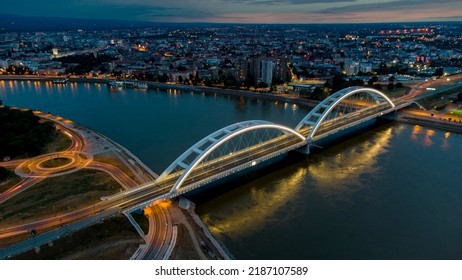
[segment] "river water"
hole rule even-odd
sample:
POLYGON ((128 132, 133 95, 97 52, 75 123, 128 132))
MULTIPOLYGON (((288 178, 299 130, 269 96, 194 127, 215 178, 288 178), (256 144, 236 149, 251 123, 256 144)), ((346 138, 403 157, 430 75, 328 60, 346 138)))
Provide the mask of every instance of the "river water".
MULTIPOLYGON (((462 135, 399 123, 385 123, 370 127, 359 134, 344 138, 341 142, 316 150, 308 157, 291 154, 269 166, 209 189, 191 197, 198 204, 197 211, 209 228, 228 248, 237 259, 462 259, 462 204, 461 169, 462 135)), ((87 84, 54 85, 50 83, 26 81, 0 81, 0 98, 5 105, 38 109, 71 119, 104 134, 128 148, 156 172, 160 173, 185 150, 213 131, 238 121, 261 119, 294 127, 310 109, 288 103, 210 94, 164 91, 124 89, 112 90, 105 85, 87 84)))

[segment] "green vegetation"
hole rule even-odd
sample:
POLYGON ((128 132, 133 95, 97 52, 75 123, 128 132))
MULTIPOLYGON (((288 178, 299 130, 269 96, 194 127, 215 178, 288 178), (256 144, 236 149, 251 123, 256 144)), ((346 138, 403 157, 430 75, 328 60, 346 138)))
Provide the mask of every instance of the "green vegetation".
POLYGON ((419 102, 424 108, 429 109, 434 109, 439 111, 444 110, 452 98, 457 98, 457 94, 459 91, 459 89, 451 89, 439 93, 434 95, 430 97, 425 98, 419 101, 419 102))
POLYGON ((114 153, 110 152, 106 152, 104 153, 98 154, 94 156, 93 160, 96 161, 104 163, 110 164, 118 168, 122 171, 128 176, 135 182, 137 183, 141 183, 141 182, 134 174, 129 168, 129 167, 120 160, 114 153))
POLYGON ((55 61, 59 61, 63 63, 63 65, 67 66, 67 74, 83 75, 88 73, 93 70, 98 69, 105 72, 109 69, 104 68, 104 63, 110 62, 116 59, 111 56, 103 54, 96 56, 92 54, 84 54, 80 55, 67 56, 53 59, 55 61))
POLYGON ((68 137, 62 133, 56 133, 56 134, 53 138, 53 140, 46 145, 45 146, 43 150, 44 153, 52 153, 62 151, 64 151, 70 147, 72 143, 72 140, 68 137))
POLYGON ((145 235, 148 234, 149 230, 149 220, 145 214, 141 213, 131 213, 131 214, 134 219, 138 224, 143 231, 145 235))
POLYGON ((91 205, 100 201, 100 197, 113 194, 120 189, 120 185, 109 175, 102 171, 86 170, 84 169, 73 173, 62 176, 47 178, 26 190, 6 201, 0 205, 0 211, 4 220, 3 224, 16 224, 49 217, 91 205))
POLYGON ((50 142, 55 134, 55 127, 53 123, 49 122, 39 123, 40 118, 33 114, 31 110, 26 111, 18 110, 14 110, 7 107, 0 108, 0 158, 4 157, 4 156, 17 157, 22 155, 33 156, 40 154, 43 150, 45 145, 50 142))
POLYGON ((304 98, 312 100, 316 100, 321 101, 328 97, 328 93, 323 90, 319 87, 316 87, 313 91, 305 89, 300 90, 299 94, 300 98, 304 98))
POLYGON ((143 242, 143 241, 125 216, 118 215, 103 222, 84 229, 54 241, 52 246, 45 245, 41 246, 40 250, 37 254, 34 249, 14 257, 11 259, 21 260, 40 259, 44 260, 59 259, 98 260, 128 260, 143 242))
POLYGON ((41 167, 46 168, 53 168, 63 166, 71 162, 71 159, 69 158, 54 158, 56 159, 51 159, 47 161, 41 163, 41 167))
POLYGON ((12 172, 9 170, 3 167, 0 167, 0 182, 2 182, 8 179, 12 176, 12 172))
POLYGON ((452 110, 450 113, 457 116, 462 117, 462 110, 456 109, 457 110, 452 110))
MULTIPOLYGON (((2 167, 0 167, 0 193, 2 193, 7 190, 21 181, 21 178, 15 174, 11 171, 2 167)), ((1 213, 0 215, 1 217, 1 213)))
POLYGON ((402 85, 398 86, 399 83, 396 84, 398 85, 390 89, 390 87, 382 87, 382 89, 381 91, 391 98, 398 98, 403 96, 407 94, 411 90, 409 87, 405 87, 401 84, 402 85))

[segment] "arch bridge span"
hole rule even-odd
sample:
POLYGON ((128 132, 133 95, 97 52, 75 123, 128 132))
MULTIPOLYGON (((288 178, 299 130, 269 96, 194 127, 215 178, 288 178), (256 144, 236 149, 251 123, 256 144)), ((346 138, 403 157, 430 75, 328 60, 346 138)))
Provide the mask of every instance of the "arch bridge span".
POLYGON ((291 128, 265 121, 257 120, 251 120, 234 124, 218 130, 199 141, 180 156, 160 175, 156 181, 156 185, 163 187, 172 186, 170 192, 170 196, 176 196, 224 177, 249 167, 255 166, 261 162, 277 156, 289 151, 300 147, 306 145, 306 140, 303 135, 291 128))
POLYGON ((320 103, 304 117, 295 129, 261 120, 246 121, 230 125, 218 130, 197 142, 180 156, 151 184, 163 198, 177 196, 242 170, 256 165, 264 161, 292 150, 298 149, 304 153, 309 153, 309 147, 314 142, 342 130, 391 112, 408 105, 409 101, 396 99, 396 104, 381 92, 374 89, 359 87, 351 87, 336 92, 320 103))
POLYGON ((380 91, 371 88, 357 87, 349 87, 336 92, 321 102, 302 119, 295 129, 305 136, 308 143, 318 140, 340 131, 377 117, 395 110, 395 105, 390 98, 380 91))

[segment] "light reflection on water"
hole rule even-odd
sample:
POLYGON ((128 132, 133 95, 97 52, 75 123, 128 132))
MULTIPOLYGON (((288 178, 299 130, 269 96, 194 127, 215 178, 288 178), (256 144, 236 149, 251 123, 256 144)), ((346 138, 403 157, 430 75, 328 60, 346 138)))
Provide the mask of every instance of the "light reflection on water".
MULTIPOLYGON (((396 123, 377 127, 336 145, 315 152, 307 158, 290 157, 277 166, 266 169, 249 180, 233 180, 234 188, 225 192, 198 202, 197 209, 199 214, 237 258, 276 259, 462 259, 462 222, 460 224, 462 195, 460 170, 462 147, 462 135, 410 125, 396 123)), ((59 88, 51 83, 0 81, 0 97, 5 104, 38 109, 65 117, 99 131, 125 146, 155 171, 159 173, 189 147, 206 135, 229 124, 250 119, 262 119, 294 127, 309 109, 282 102, 270 102, 210 94, 165 93, 161 91, 111 90, 106 87, 89 84, 69 84, 59 88)))
POLYGON ((296 161, 286 168, 276 169, 264 176, 242 184, 237 188, 199 204, 197 210, 221 241, 227 245, 237 258, 249 259, 286 259, 458 259, 462 257, 456 250, 462 250, 462 245, 455 236, 462 233, 462 226, 453 224, 462 214, 462 190, 454 180, 461 180, 456 170, 461 163, 457 156, 462 150, 462 135, 403 124, 390 124, 375 129, 355 138, 312 154, 305 160, 296 161))
POLYGON ((248 197, 244 197, 225 215, 219 218, 214 215, 204 215, 203 218, 210 226, 210 230, 217 235, 223 234, 237 236, 244 235, 259 230, 266 225, 266 221, 276 212, 289 203, 297 194, 307 173, 307 169, 300 168, 294 173, 288 177, 276 182, 269 188, 252 187, 248 197))
POLYGON ((322 196, 343 200, 348 200, 350 194, 367 186, 360 179, 361 175, 380 173, 380 167, 378 160, 379 155, 386 153, 390 140, 393 136, 393 127, 389 127, 379 132, 373 137, 358 143, 350 147, 326 152, 321 155, 312 154, 310 159, 294 166, 295 171, 286 177, 272 180, 263 180, 263 185, 256 184, 250 187, 248 195, 235 201, 233 206, 219 213, 215 212, 201 215, 214 234, 230 236, 237 239, 250 234, 263 228, 269 228, 271 223, 275 223, 274 214, 292 203, 302 188, 309 188, 322 196))

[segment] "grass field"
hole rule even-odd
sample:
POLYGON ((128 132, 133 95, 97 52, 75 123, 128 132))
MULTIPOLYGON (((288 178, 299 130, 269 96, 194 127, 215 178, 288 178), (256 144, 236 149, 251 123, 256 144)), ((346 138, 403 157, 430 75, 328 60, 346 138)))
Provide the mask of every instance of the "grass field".
POLYGON ((459 117, 462 117, 462 110, 458 109, 456 109, 451 111, 450 112, 450 113, 459 117))
POLYGON ((82 169, 82 170, 62 176, 48 178, 42 181, 13 197, 0 205, 0 212, 4 220, 4 225, 10 225, 28 222, 48 217, 52 217, 57 214, 69 212, 85 206, 89 206, 98 201, 101 196, 106 196, 115 193, 120 189, 120 185, 109 175, 101 171, 89 170, 82 169))
MULTIPOLYGON (((13 173, 10 178, 9 177, 6 181, 0 182, 0 193, 2 193, 15 185, 21 181, 21 178, 15 174, 13 173)), ((0 215, 1 217, 1 213, 0 215)))
POLYGON ((52 246, 46 245, 41 246, 40 250, 37 254, 34 250, 32 250, 11 258, 18 260, 34 260, 38 259, 43 260, 66 259, 83 260, 128 260, 144 241, 133 227, 125 216, 120 215, 106 220, 102 223, 94 225, 76 232, 68 236, 65 236, 53 242, 52 246))
POLYGON ((43 149, 44 154, 45 153, 51 153, 60 151, 64 151, 68 149, 72 143, 71 139, 62 133, 58 132, 52 141, 47 144, 43 149))
POLYGON ((410 88, 408 87, 396 88, 392 90, 388 90, 386 85, 383 85, 382 88, 381 92, 385 93, 388 97, 392 98, 396 98, 401 97, 408 93, 410 90, 410 88))
POLYGON ((71 162, 71 159, 69 158, 55 158, 41 163, 41 167, 46 168, 53 168, 63 166, 71 162))
POLYGON ((94 155, 94 156, 93 160, 104 163, 107 163, 117 167, 130 177, 133 180, 137 183, 141 183, 138 179, 128 167, 122 162, 121 162, 119 158, 111 152, 107 152, 105 153, 94 155))

